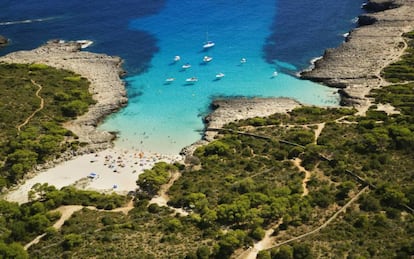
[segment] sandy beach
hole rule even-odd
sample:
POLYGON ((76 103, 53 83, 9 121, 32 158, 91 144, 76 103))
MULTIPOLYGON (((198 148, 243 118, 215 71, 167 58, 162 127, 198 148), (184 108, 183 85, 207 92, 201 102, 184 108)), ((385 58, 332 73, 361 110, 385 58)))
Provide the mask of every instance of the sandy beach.
POLYGON ((146 169, 150 169, 157 162, 164 161, 170 163, 181 160, 181 156, 168 156, 157 154, 152 154, 131 150, 123 150, 115 148, 111 148, 95 153, 88 154, 76 157, 74 159, 66 161, 54 167, 38 173, 32 178, 27 180, 17 188, 9 192, 4 198, 9 201, 23 203, 28 202, 28 193, 34 184, 39 183, 46 183, 53 185, 59 189, 65 186, 73 185, 80 189, 91 190, 110 193, 115 192, 119 194, 126 194, 137 189, 136 181, 141 173, 146 169))

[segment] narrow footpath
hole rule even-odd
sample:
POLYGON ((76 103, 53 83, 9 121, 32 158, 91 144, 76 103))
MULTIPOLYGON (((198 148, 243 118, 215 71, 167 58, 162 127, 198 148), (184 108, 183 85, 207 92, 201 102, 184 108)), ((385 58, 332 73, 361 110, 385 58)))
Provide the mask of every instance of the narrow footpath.
POLYGON ((39 108, 34 111, 24 122, 16 127, 18 131, 19 132, 20 132, 22 127, 23 127, 34 117, 36 113, 40 112, 44 107, 44 100, 40 95, 40 91, 43 89, 41 85, 36 83, 33 79, 30 79, 31 83, 36 86, 38 87, 38 89, 35 94, 37 98, 41 99, 40 100, 40 104, 39 108))
MULTIPOLYGON (((113 213, 120 212, 126 214, 124 215, 128 214, 128 212, 134 208, 133 202, 132 198, 125 207, 116 208, 112 210, 108 210, 98 209, 97 208, 93 206, 71 205, 61 206, 58 208, 52 211, 53 212, 58 212, 62 213, 60 219, 55 222, 53 226, 56 230, 58 230, 63 226, 64 222, 70 218, 74 213, 84 208, 86 208, 92 210, 102 211, 107 212, 115 212, 113 213)), ((38 243, 46 234, 47 233, 43 233, 24 246, 24 249, 27 250, 33 245, 38 243)))
POLYGON ((173 184, 181 175, 182 174, 177 171, 173 173, 168 183, 162 186, 159 192, 159 195, 155 197, 150 200, 149 204, 156 204, 159 206, 163 206, 167 207, 171 209, 176 213, 182 216, 187 216, 188 214, 189 213, 181 208, 175 208, 167 204, 169 200, 169 197, 167 193, 170 188, 173 184))
POLYGON ((237 257, 237 259, 255 259, 258 253, 263 250, 267 250, 272 248, 276 248, 281 246, 301 239, 316 233, 325 228, 343 212, 345 212, 348 207, 352 204, 365 192, 369 189, 369 186, 366 186, 334 214, 328 219, 320 226, 313 230, 296 237, 284 241, 273 245, 275 237, 270 236, 273 232, 274 227, 273 227, 266 231, 265 237, 260 241, 256 243, 253 248, 250 248, 237 257))
POLYGON ((303 180, 302 181, 302 186, 303 190, 302 197, 308 195, 309 193, 309 191, 307 187, 307 183, 310 179, 311 175, 312 174, 301 165, 302 161, 302 160, 298 157, 291 161, 293 162, 293 163, 299 170, 300 171, 305 173, 305 176, 303 180))

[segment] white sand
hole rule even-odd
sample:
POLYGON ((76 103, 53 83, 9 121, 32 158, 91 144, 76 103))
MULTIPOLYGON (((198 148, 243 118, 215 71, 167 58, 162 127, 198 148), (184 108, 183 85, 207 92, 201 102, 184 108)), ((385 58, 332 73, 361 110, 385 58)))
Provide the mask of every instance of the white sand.
POLYGON ((28 193, 34 184, 39 183, 47 183, 54 186, 59 189, 65 186, 76 184, 75 186, 80 189, 93 190, 101 192, 115 192, 121 194, 125 194, 137 188, 136 181, 139 175, 145 169, 152 168, 153 164, 160 161, 171 162, 181 160, 181 156, 169 156, 154 154, 146 154, 131 150, 122 150, 114 148, 105 150, 95 154, 89 154, 77 157, 72 160, 60 164, 55 167, 39 173, 34 177, 28 180, 17 188, 9 192, 5 197, 6 200, 20 203, 24 203, 28 201, 28 193), (96 177, 92 179, 88 177, 91 173, 95 173, 96 177))

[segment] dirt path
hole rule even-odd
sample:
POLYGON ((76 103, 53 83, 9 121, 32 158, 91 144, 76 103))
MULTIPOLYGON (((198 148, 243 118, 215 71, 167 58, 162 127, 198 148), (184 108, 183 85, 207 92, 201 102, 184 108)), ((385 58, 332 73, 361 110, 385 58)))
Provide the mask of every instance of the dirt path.
POLYGON ((43 89, 41 85, 36 83, 33 79, 31 79, 29 80, 33 83, 32 84, 38 87, 38 90, 37 90, 35 95, 40 99, 40 104, 39 108, 34 111, 24 122, 16 127, 18 131, 19 132, 20 132, 22 127, 26 125, 34 116, 34 115, 40 111, 44 108, 44 100, 40 95, 40 91, 43 89))
POLYGON ((305 173, 305 176, 303 180, 302 181, 302 185, 303 191, 302 196, 304 196, 308 195, 309 191, 307 187, 307 183, 310 179, 311 175, 311 173, 302 166, 301 167, 302 160, 299 158, 294 158, 296 159, 292 160, 293 163, 299 170, 300 171, 305 173))
POLYGON ((274 229, 278 227, 283 221, 281 218, 277 223, 273 225, 265 232, 265 237, 264 235, 263 239, 258 242, 255 243, 253 247, 251 247, 247 250, 237 257, 237 259, 256 259, 257 255, 260 251, 265 250, 271 248, 275 238, 276 237, 271 235, 274 233, 274 229))
MULTIPOLYGON (((54 210, 53 211, 53 212, 58 211, 61 213, 61 217, 58 221, 57 220, 53 226, 53 227, 58 230, 63 226, 64 222, 72 216, 72 214, 82 209, 85 206, 77 205, 69 205, 67 206, 62 206, 54 210)), ((45 233, 42 234, 38 236, 30 242, 25 245, 24 248, 25 250, 29 249, 32 245, 36 244, 47 234, 45 233)))
MULTIPOLYGON (((134 208, 133 204, 133 200, 131 199, 125 207, 116 208, 112 210, 108 210, 98 209, 97 208, 93 206, 71 205, 62 206, 52 211, 53 212, 60 212, 61 216, 59 220, 55 222, 56 223, 52 226, 57 230, 58 230, 63 226, 64 222, 70 218, 73 214, 74 213, 84 208, 89 208, 87 209, 94 210, 108 212, 121 212, 125 214, 129 214, 127 213, 134 208)), ((37 244, 46 234, 47 233, 43 233, 24 246, 25 250, 29 249, 32 245, 37 244)))
POLYGON ((275 229, 283 222, 282 219, 276 224, 267 230, 263 239, 260 241, 254 244, 254 246, 249 248, 235 258, 240 259, 255 259, 260 251, 278 247, 285 244, 298 240, 313 234, 328 226, 334 219, 336 219, 339 214, 343 212, 365 192, 370 188, 366 186, 340 209, 323 224, 317 228, 311 231, 301 235, 282 242, 275 245, 273 245, 276 237, 272 235, 275 229))
POLYGON ((181 175, 182 174, 177 171, 173 173, 168 183, 162 186, 159 192, 159 195, 155 197, 150 200, 149 204, 156 204, 159 206, 164 206, 168 207, 174 211, 182 216, 187 216, 188 214, 189 213, 181 208, 175 208, 168 205, 169 197, 167 193, 170 188, 173 184, 181 175))
POLYGON ((296 237, 290 239, 279 243, 273 246, 268 248, 268 249, 278 247, 285 244, 298 240, 313 234, 321 230, 329 225, 332 221, 336 219, 339 214, 343 212, 354 202, 365 192, 369 189, 369 186, 366 186, 340 209, 324 223, 322 225, 311 231, 296 237))
POLYGON ((121 212, 126 215, 130 212, 129 211, 133 209, 134 207, 134 203, 132 198, 125 207, 116 208, 110 211, 113 212, 121 212))
POLYGON ((315 130, 315 137, 314 144, 317 144, 317 141, 325 126, 325 122, 317 124, 316 123, 317 128, 315 130))

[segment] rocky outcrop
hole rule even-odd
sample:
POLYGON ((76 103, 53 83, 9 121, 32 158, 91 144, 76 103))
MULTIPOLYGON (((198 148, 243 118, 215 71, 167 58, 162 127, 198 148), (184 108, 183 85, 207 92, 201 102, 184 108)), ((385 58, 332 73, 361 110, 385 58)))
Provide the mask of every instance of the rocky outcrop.
POLYGON ((409 31, 414 30, 414 1, 410 0, 370 0, 366 7, 373 11, 378 10, 380 12, 365 14, 362 17, 361 26, 351 31, 346 42, 337 48, 326 50, 322 59, 315 62, 314 69, 300 73, 302 78, 320 82, 332 87, 342 88, 340 92, 342 95, 342 105, 367 106, 370 100, 366 97, 370 90, 381 85, 382 81, 379 76, 382 69, 389 64, 398 60, 404 50, 405 44, 402 34, 409 31), (371 24, 367 26, 362 26, 365 24, 371 24))
POLYGON ((368 11, 369 12, 379 12, 394 8, 398 7, 399 5, 398 1, 388 0, 372 0, 363 5, 364 9, 368 11))
POLYGON ((107 115, 117 110, 127 103, 126 92, 124 84, 120 77, 123 72, 121 68, 122 60, 118 57, 114 57, 103 54, 98 54, 84 51, 80 51, 81 47, 80 43, 72 42, 51 41, 46 44, 36 49, 28 51, 20 51, 12 53, 0 58, 0 62, 17 63, 42 63, 53 67, 70 70, 86 78, 90 81, 90 86, 89 90, 92 94, 97 103, 90 107, 87 113, 70 122, 66 123, 64 126, 73 132, 79 137, 79 141, 88 143, 88 149, 97 150, 111 146, 114 135, 107 132, 97 131, 96 128, 100 121, 107 115))
POLYGON ((8 39, 5 37, 1 35, 0 36, 0 47, 2 47, 8 44, 8 39))
MULTIPOLYGON (((286 98, 236 98, 234 99, 220 99, 214 100, 211 106, 213 111, 205 118, 205 122, 208 128, 220 128, 224 125, 239 120, 257 117, 265 117, 277 113, 285 113, 301 105, 300 103, 292 99, 286 98)), ((206 140, 210 139, 208 135, 205 136, 206 140)))
POLYGON ((190 156, 196 148, 211 141, 215 138, 217 131, 212 129, 222 128, 225 124, 243 119, 258 117, 265 117, 277 113, 285 113, 301 105, 300 103, 292 99, 286 98, 233 98, 229 99, 215 99, 211 105, 213 111, 205 118, 206 130, 203 139, 190 146, 186 147, 181 151, 181 155, 190 156))

